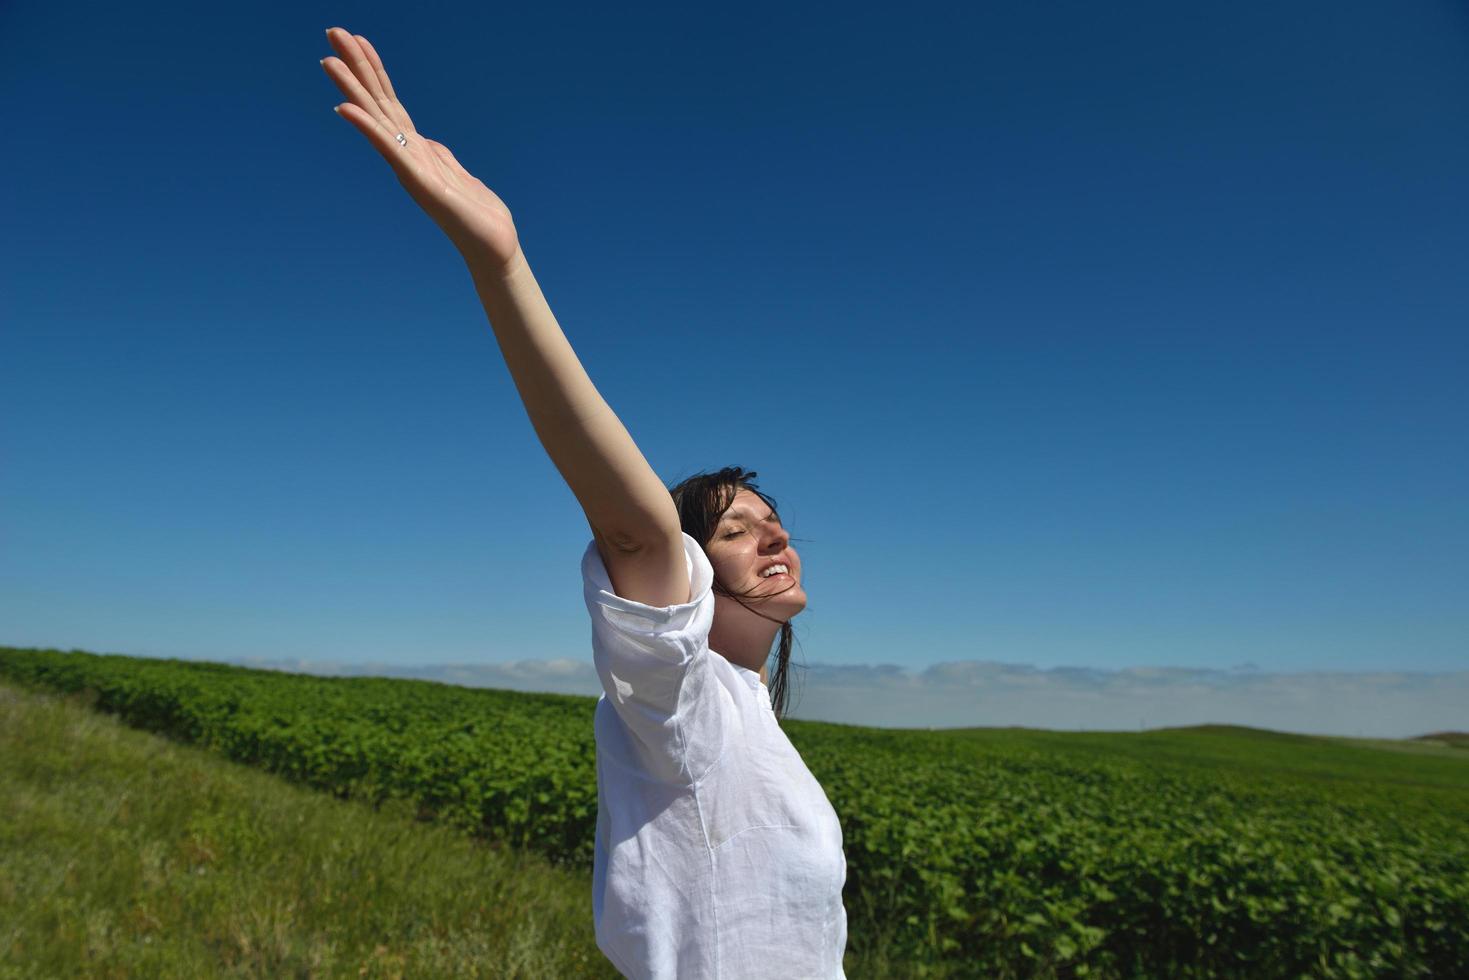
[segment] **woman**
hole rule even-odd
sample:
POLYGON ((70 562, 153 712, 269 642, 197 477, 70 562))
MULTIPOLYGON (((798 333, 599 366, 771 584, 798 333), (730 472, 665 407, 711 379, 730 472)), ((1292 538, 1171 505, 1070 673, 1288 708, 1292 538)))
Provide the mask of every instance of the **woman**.
POLYGON ((841 897, 846 871, 840 826, 827 798, 779 726, 776 707, 785 712, 791 618, 805 607, 800 561, 771 501, 755 488, 754 473, 731 467, 665 488, 584 371, 539 290, 505 202, 461 166, 446 147, 419 134, 396 95, 378 55, 366 39, 334 27, 326 33, 337 55, 321 61, 348 101, 335 109, 384 156, 405 189, 460 249, 537 436, 584 510, 593 535, 582 560, 585 600, 592 619, 594 661, 604 689, 595 712, 599 801, 593 880, 593 905, 598 945, 622 974, 640 978, 841 977, 847 920, 841 897), (777 634, 780 641, 774 702, 765 684, 765 665, 777 634))

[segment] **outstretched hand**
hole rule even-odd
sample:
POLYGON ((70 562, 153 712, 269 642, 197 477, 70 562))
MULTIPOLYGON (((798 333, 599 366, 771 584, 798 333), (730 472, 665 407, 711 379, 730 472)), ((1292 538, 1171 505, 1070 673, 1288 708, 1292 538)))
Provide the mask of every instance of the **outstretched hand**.
POLYGON ((338 57, 325 57, 321 65, 349 101, 336 107, 339 114, 353 124, 386 159, 407 191, 468 259, 491 263, 501 272, 510 272, 521 260, 518 239, 510 211, 501 198, 461 166, 448 148, 419 134, 395 92, 377 52, 365 37, 335 27, 325 32, 338 57), (404 146, 394 137, 400 133, 407 139, 404 146))

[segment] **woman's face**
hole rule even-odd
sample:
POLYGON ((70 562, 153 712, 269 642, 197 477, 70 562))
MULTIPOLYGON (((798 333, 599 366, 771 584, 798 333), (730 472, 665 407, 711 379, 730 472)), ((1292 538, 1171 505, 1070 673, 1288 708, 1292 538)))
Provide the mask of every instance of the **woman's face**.
MULTIPOLYGON (((805 608, 806 596, 801 583, 801 563, 788 535, 768 505, 755 493, 741 489, 722 517, 706 550, 717 579, 731 592, 741 595, 746 603, 768 616, 785 622, 805 608), (768 576, 763 573, 778 563, 786 570, 768 576)), ((738 605, 735 601, 718 595, 717 604, 738 605)))

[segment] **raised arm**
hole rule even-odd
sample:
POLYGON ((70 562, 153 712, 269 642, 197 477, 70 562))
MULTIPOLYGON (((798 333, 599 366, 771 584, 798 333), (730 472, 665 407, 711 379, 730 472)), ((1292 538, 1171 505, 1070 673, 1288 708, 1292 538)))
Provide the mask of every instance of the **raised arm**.
POLYGON ((323 59, 323 68, 350 101, 336 110, 367 138, 392 167, 403 187, 454 243, 466 262, 508 368, 539 439, 583 509, 618 595, 659 607, 687 601, 689 582, 678 516, 670 496, 626 430, 590 380, 553 315, 524 256, 509 209, 497 195, 460 165, 447 148, 419 134, 395 93, 377 53, 365 38, 334 27, 326 33, 338 56, 323 59))

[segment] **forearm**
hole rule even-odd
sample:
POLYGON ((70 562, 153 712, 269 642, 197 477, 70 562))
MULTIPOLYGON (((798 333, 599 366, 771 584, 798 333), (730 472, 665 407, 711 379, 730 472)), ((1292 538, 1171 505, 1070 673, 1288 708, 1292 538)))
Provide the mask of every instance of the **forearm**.
POLYGON ((582 507, 591 526, 615 543, 638 544, 657 535, 678 534, 679 520, 670 496, 624 427, 592 383, 555 318, 523 254, 504 271, 492 265, 465 258, 507 366, 540 441, 582 507))

